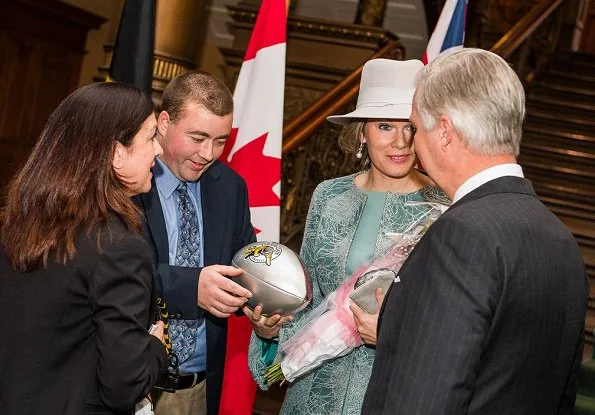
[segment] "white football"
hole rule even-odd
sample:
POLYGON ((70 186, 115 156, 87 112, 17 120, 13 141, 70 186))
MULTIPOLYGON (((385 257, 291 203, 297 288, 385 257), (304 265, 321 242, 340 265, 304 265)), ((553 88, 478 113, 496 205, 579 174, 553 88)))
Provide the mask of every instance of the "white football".
POLYGON ((312 286, 308 272, 302 260, 295 252, 283 245, 275 242, 255 242, 244 247, 235 254, 232 260, 232 265, 241 268, 244 272, 239 276, 233 277, 233 281, 237 283, 250 291, 252 295, 247 304, 252 310, 261 303, 263 307, 263 315, 268 316, 275 314, 285 315, 297 312, 304 308, 312 299, 312 286))

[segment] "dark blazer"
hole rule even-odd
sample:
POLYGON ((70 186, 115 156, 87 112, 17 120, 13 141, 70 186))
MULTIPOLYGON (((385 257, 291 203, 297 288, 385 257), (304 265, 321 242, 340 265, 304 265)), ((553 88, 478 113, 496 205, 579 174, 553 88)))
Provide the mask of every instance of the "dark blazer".
MULTIPOLYGON (((154 250, 154 265, 159 294, 165 300, 171 318, 194 319, 204 315, 206 323, 207 349, 207 414, 214 415, 218 413, 222 387, 227 335, 227 320, 215 317, 197 306, 198 292, 198 277, 202 269, 169 265, 169 252, 166 226, 157 188, 154 181, 151 191, 138 197, 137 201, 145 214, 144 235, 154 250)), ((251 224, 246 185, 242 178, 226 165, 217 161, 200 177, 203 224, 204 262, 205 266, 216 264, 229 265, 233 256, 239 249, 255 240, 254 230, 251 224)))
POLYGON ((147 395, 167 362, 166 350, 159 340, 147 332, 156 310, 150 309, 153 284, 150 249, 140 235, 127 228, 113 215, 101 232, 101 254, 97 248, 97 234, 89 236, 83 233, 76 241, 77 256, 65 266, 56 263, 51 259, 47 268, 25 273, 15 272, 4 254, 0 255, 0 314, 3 318, 0 333, 0 412, 4 415, 31 415, 130 414, 135 403, 147 395))
POLYGON ((583 349, 583 330, 588 291, 585 269, 577 244, 571 233, 537 198, 530 182, 522 178, 503 177, 484 184, 457 202, 432 225, 399 272, 400 282, 394 283, 388 293, 381 311, 376 355, 372 374, 363 405, 363 414, 443 414, 520 415, 571 414, 577 389, 577 377, 583 349))

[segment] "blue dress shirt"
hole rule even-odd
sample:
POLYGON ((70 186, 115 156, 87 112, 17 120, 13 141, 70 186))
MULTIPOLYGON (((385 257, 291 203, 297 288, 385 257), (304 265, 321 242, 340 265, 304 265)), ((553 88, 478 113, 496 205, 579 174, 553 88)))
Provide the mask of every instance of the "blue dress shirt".
MULTIPOLYGON (((178 213, 178 197, 175 191, 178 186, 181 182, 169 169, 164 163, 157 159, 154 171, 156 184, 161 204, 167 230, 169 253, 169 265, 175 265, 175 261, 177 250, 178 230, 180 226, 180 221, 178 213)), ((192 373, 206 370, 206 328, 204 320, 197 330, 197 337, 195 351, 193 355, 185 361, 180 363, 180 373, 192 373)), ((200 267, 204 267, 203 223, 200 190, 200 181, 195 182, 187 182, 189 196, 196 210, 199 226, 200 247, 201 251, 200 260, 200 267)))

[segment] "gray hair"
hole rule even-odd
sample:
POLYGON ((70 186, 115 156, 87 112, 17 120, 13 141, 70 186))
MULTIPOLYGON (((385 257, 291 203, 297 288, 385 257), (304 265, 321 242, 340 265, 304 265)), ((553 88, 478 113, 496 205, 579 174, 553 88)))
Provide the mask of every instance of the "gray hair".
POLYGON ((415 107, 419 115, 424 129, 430 130, 434 128, 440 116, 445 115, 451 119, 455 129, 468 150, 476 154, 488 155, 507 154, 518 155, 522 133, 522 127, 525 114, 525 96, 524 89, 519 79, 507 62, 494 53, 480 49, 467 48, 456 51, 437 58, 419 72, 416 84, 417 88, 415 107))

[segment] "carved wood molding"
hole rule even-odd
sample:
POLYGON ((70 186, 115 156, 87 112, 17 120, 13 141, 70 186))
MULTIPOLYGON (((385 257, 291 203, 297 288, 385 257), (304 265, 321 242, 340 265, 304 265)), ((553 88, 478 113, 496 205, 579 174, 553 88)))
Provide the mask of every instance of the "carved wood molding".
MULTIPOLYGON (((287 27, 288 35, 305 34, 315 35, 367 42, 378 42, 383 44, 389 41, 399 39, 396 35, 389 31, 380 27, 375 27, 351 24, 321 19, 305 18, 294 17, 290 15, 288 19, 287 27)), ((236 22, 249 24, 250 28, 254 24, 257 15, 258 9, 250 6, 242 5, 237 6, 226 6, 232 19, 236 22)))
POLYGON ((85 52, 85 43, 88 30, 98 28, 106 19, 59 1, 39 0, 1 0, 0 23, 0 149, 0 184, 6 184, 14 171, 31 150, 49 116, 61 101, 78 86, 80 75, 81 65, 85 52))

